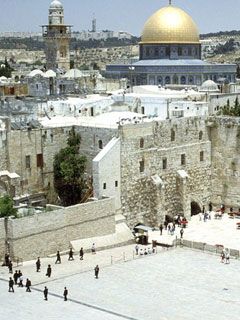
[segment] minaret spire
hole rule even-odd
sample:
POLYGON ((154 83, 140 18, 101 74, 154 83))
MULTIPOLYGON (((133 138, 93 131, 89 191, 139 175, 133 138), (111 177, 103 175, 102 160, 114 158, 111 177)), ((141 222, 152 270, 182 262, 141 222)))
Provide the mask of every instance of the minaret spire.
POLYGON ((172 5, 172 0, 169 0, 169 5, 172 5))

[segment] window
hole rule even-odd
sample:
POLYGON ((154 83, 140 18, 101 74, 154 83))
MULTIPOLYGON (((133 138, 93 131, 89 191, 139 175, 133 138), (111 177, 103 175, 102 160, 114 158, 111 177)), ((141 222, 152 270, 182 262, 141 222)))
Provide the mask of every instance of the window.
POLYGON ((140 167, 139 170, 140 168, 140 173, 144 172, 144 160, 142 160, 139 162, 140 167))
POLYGON ((101 139, 100 141, 99 139, 98 144, 99 149, 103 149, 103 143, 101 139))
POLYGON ((29 169, 31 168, 31 159, 30 155, 27 155, 25 159, 26 168, 29 169))
POLYGON ((140 148, 144 148, 144 139, 142 137, 140 140, 140 148))
POLYGON ((181 165, 186 165, 186 156, 187 155, 183 154, 181 156, 181 165))
POLYGON ((175 141, 175 132, 172 128, 171 131, 171 141, 175 141))
POLYGON ((182 56, 182 48, 180 46, 178 49, 178 56, 182 56))
POLYGON ((199 140, 202 140, 203 136, 203 132, 201 130, 199 133, 199 140))
POLYGON ((43 166, 43 154, 37 154, 37 166, 38 168, 42 168, 43 166))
POLYGON ((106 183, 103 183, 103 189, 106 190, 106 183))
POLYGON ((167 158, 163 158, 162 163, 162 167, 164 170, 167 169, 167 158))
POLYGON ((202 150, 200 153, 200 160, 201 162, 204 161, 204 152, 202 150))
POLYGON ((115 181, 115 187, 118 187, 118 181, 115 181))

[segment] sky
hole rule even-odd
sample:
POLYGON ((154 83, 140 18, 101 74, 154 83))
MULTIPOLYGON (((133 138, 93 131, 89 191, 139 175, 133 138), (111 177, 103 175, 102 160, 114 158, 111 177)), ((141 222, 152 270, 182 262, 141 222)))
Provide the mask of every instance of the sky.
MULTIPOLYGON (((127 31, 139 37, 145 22, 155 11, 169 3, 168 0, 62 0, 65 11, 65 23, 73 25, 73 30, 76 31, 91 29, 91 21, 94 14, 97 20, 97 30, 117 30, 127 31)), ((200 33, 231 30, 240 30, 240 0, 172 0, 173 5, 180 7, 190 14, 198 26, 200 33)), ((48 10, 51 0, 0 0, 0 32, 5 31, 37 31, 41 32, 40 25, 48 23, 48 10)))

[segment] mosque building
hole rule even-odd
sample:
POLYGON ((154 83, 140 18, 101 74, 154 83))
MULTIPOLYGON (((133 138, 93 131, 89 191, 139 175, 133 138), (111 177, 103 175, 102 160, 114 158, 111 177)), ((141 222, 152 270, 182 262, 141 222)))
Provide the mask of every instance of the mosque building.
POLYGON ((54 70, 61 69, 64 71, 70 70, 70 49, 71 29, 71 25, 64 25, 64 9, 62 3, 58 0, 53 0, 50 5, 49 10, 49 21, 48 25, 43 25, 42 30, 43 38, 45 42, 46 68, 48 70, 54 70))
POLYGON ((194 21, 186 12, 179 8, 172 5, 172 1, 169 0, 169 5, 160 9, 151 16, 146 22, 144 26, 139 45, 139 61, 129 64, 117 64, 107 65, 106 70, 106 76, 114 78, 129 78, 131 85, 166 85, 170 84, 177 85, 201 85, 204 81, 209 80, 216 82, 222 81, 231 82, 235 82, 236 69, 236 65, 232 64, 219 64, 211 63, 201 60, 201 46, 198 29, 194 21))

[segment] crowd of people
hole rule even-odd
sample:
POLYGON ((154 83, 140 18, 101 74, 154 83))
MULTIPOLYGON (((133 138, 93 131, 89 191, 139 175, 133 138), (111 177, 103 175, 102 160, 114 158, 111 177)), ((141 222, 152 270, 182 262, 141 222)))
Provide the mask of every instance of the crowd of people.
MULTIPOLYGON (((28 278, 30 277, 24 277, 22 272, 20 271, 22 270, 16 270, 12 277, 9 277, 8 286, 8 291, 13 293, 15 292, 14 287, 18 286, 19 287, 24 287, 26 288, 26 292, 31 292, 31 288, 32 284, 30 279, 28 278)), ((11 260, 9 254, 5 254, 4 262, 3 262, 2 266, 8 267, 10 275, 12 272, 13 274, 13 265, 11 260)), ((40 257, 38 257, 35 264, 36 266, 36 272, 41 272, 42 266, 41 260, 40 257)), ((52 269, 51 264, 48 264, 46 271, 46 275, 49 279, 52 275, 52 269)), ((49 292, 47 286, 45 286, 43 290, 43 294, 45 302, 46 301, 48 301, 48 296, 49 292)), ((70 248, 68 254, 68 261, 73 261, 74 259, 74 252, 72 248, 70 248)), ((60 264, 62 263, 60 251, 57 251, 55 264, 60 264)), ((99 271, 100 269, 98 264, 94 269, 94 275, 97 280, 99 277, 99 271)), ((67 301, 68 294, 68 290, 65 286, 63 292, 63 297, 64 301, 67 301)), ((84 255, 84 251, 82 247, 79 252, 79 260, 81 260, 82 262, 84 255)), ((96 247, 94 242, 91 249, 92 254, 96 254, 96 247)))

